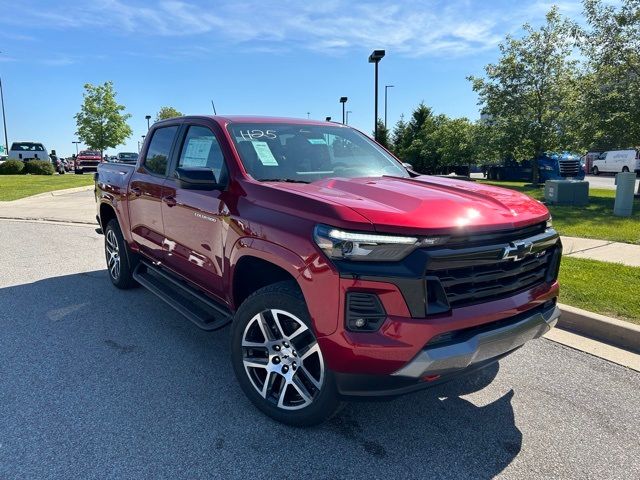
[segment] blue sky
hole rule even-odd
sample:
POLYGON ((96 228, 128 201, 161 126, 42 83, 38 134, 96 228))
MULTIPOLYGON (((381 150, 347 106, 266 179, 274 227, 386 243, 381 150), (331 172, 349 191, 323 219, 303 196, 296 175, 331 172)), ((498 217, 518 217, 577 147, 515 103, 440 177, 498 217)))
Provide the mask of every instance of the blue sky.
POLYGON ((556 2, 563 13, 576 18, 581 10, 579 1, 447 0, 381 1, 313 0, 245 0, 241 2, 193 0, 149 1, 97 0, 74 1, 0 0, 0 72, 4 88, 9 140, 37 140, 66 157, 74 151, 75 115, 82 101, 83 84, 113 80, 121 103, 127 107, 134 134, 120 150, 136 151, 137 142, 146 131, 145 114, 154 115, 162 105, 170 105, 188 114, 210 114, 212 98, 219 114, 252 114, 303 117, 341 119, 340 96, 349 96, 350 124, 369 132, 373 125, 373 66, 366 61, 373 48, 386 49, 387 55, 380 64, 380 117, 383 113, 383 85, 396 85, 389 92, 388 120, 392 126, 403 112, 407 116, 422 99, 438 113, 477 119, 476 98, 465 76, 482 74, 482 66, 497 59, 499 42, 509 33, 517 36, 522 23, 541 24, 546 11, 556 2))

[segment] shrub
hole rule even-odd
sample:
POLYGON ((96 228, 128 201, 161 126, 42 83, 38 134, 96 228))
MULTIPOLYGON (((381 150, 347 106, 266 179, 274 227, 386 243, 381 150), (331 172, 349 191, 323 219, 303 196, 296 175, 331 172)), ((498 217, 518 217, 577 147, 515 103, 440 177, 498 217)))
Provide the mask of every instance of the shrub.
POLYGON ((55 172, 53 165, 49 162, 41 160, 31 160, 26 162, 24 172, 35 175, 53 175, 55 172))
POLYGON ((24 167, 24 163, 19 160, 8 160, 0 164, 0 175, 14 175, 23 173, 24 167))

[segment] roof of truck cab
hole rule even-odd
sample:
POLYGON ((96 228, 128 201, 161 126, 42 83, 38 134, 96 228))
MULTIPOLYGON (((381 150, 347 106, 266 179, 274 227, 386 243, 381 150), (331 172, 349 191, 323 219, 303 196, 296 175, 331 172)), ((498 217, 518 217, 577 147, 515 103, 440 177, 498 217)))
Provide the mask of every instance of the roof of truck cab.
MULTIPOLYGON (((183 120, 196 119, 208 119, 213 120, 222 125, 236 123, 288 123, 312 125, 325 125, 328 123, 338 126, 342 126, 342 124, 335 122, 330 122, 318 120, 282 117, 246 115, 186 115, 188 116, 178 117, 183 120)), ((168 120, 164 120, 159 123, 161 123, 168 120)), ((175 119, 167 119, 171 121, 175 119)))

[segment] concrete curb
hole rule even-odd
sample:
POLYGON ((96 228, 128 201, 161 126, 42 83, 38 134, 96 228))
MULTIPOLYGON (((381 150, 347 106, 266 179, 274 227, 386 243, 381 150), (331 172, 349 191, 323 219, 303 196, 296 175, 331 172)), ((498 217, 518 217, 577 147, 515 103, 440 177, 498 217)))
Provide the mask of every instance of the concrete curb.
POLYGON ((562 314, 558 322, 557 326, 563 329, 584 335, 633 352, 640 353, 640 326, 631 323, 584 310, 564 304, 559 304, 562 314))
POLYGON ((99 226, 97 221, 91 222, 80 221, 67 219, 60 219, 41 217, 26 217, 28 216, 18 217, 6 216, 0 215, 0 220, 18 221, 33 222, 39 222, 54 223, 72 225, 79 225, 92 226, 96 228, 99 226))

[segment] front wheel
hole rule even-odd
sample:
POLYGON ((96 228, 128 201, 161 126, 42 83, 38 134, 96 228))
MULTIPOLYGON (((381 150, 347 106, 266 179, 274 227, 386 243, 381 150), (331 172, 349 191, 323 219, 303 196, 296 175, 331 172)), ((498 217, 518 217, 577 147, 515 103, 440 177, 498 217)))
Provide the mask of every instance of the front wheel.
POLYGON ((624 173, 628 173, 629 172, 629 168, 626 166, 625 165, 622 169, 623 174, 624 173))
POLYGON ((327 368, 316 338, 311 328, 310 317, 301 293, 294 282, 280 282, 265 287, 257 291, 244 301, 236 313, 231 329, 231 359, 235 374, 244 392, 254 405, 267 415, 280 422, 295 426, 311 426, 322 422, 337 412, 341 405, 333 373, 327 368))

